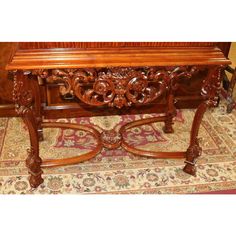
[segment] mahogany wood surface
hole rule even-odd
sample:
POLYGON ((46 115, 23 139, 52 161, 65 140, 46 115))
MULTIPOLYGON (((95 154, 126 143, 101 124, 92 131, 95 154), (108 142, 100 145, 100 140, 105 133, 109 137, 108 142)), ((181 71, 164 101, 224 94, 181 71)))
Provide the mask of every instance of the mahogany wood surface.
MULTIPOLYGON (((203 116, 207 108, 216 106, 218 99, 222 77, 221 72, 230 62, 219 49, 211 43, 204 46, 187 46, 183 45, 178 47, 169 45, 164 47, 154 47, 149 45, 141 48, 126 46, 114 48, 102 47, 90 48, 79 48, 75 43, 74 48, 52 49, 54 44, 47 44, 49 48, 34 49, 40 47, 40 43, 32 44, 31 50, 29 43, 21 43, 6 68, 14 71, 14 78, 13 99, 16 104, 16 112, 21 116, 28 127, 31 145, 26 162, 29 173, 29 181, 32 187, 37 187, 43 182, 42 173, 42 168, 55 166, 75 164, 92 158, 101 150, 102 146, 106 148, 116 148, 120 145, 128 151, 135 154, 155 158, 186 158, 184 172, 196 176, 196 160, 201 154, 201 148, 199 142, 198 133, 203 116), (186 151, 178 152, 163 152, 143 150, 134 147, 125 141, 123 134, 127 129, 154 122, 164 122, 164 132, 169 133, 174 132, 172 125, 176 110, 175 106, 178 89, 186 90, 183 81, 187 84, 198 74, 202 74, 202 80, 200 84, 200 94, 202 101, 196 111, 191 130, 189 147, 186 151), (115 108, 130 115, 130 107, 147 105, 151 106, 156 100, 160 100, 165 114, 156 118, 150 118, 129 123, 120 128, 118 132, 111 130, 100 133, 94 128, 81 125, 54 123, 42 123, 45 109, 52 98, 48 92, 50 88, 55 87, 55 93, 66 99, 73 97, 78 102, 94 108, 103 108, 110 114, 110 108, 115 108), (97 147, 90 152, 76 157, 64 158, 57 160, 42 160, 39 155, 39 139, 43 140, 42 127, 56 127, 82 129, 91 133, 97 141, 97 147)), ((70 117, 75 114, 70 107, 61 103, 62 107, 70 117)), ((59 113, 54 109, 56 114, 64 118, 64 113, 59 113)), ((52 119, 58 116, 52 114, 52 119)), ((62 45, 66 47, 67 43, 62 45)), ((186 92, 192 95, 190 91, 186 92)))
POLYGON ((226 57, 227 57, 229 52, 231 42, 21 42, 19 46, 19 49, 40 49, 61 48, 100 48, 109 47, 114 48, 121 47, 119 48, 130 47, 190 47, 188 46, 193 47, 203 46, 207 47, 212 46, 216 46, 220 48, 226 57))
POLYGON ((153 42, 143 43, 117 43, 113 42, 69 43, 52 42, 48 43, 17 43, 9 62, 6 66, 7 70, 14 71, 13 99, 16 105, 16 113, 22 117, 28 128, 31 146, 28 151, 26 162, 29 173, 29 182, 34 189, 43 182, 42 173, 42 168, 74 164, 93 158, 103 147, 112 149, 121 146, 131 153, 154 158, 186 158, 184 170, 187 174, 196 175, 196 160, 201 154, 198 136, 199 129, 204 113, 208 107, 213 107, 217 105, 222 77, 221 72, 230 62, 215 43, 157 43, 153 42), (130 128, 154 122, 164 122, 163 130, 166 134, 174 132, 172 125, 178 103, 178 99, 182 96, 188 103, 190 98, 197 103, 198 107, 196 111, 191 130, 189 147, 186 151, 176 152, 165 152, 142 150, 134 147, 125 141, 124 134, 130 128), (55 127, 79 129, 90 132, 97 141, 97 146, 90 152, 79 156, 54 160, 42 160, 39 155, 39 141, 43 139, 42 128, 55 127), (57 118, 89 115, 110 115, 114 112, 120 114, 140 113, 140 109, 144 112, 163 112, 162 117, 140 120, 125 125, 117 132, 112 130, 99 133, 95 128, 82 125, 55 123, 44 123, 43 118, 57 118))
MULTIPOLYGON (((61 48, 61 50, 72 49, 80 49, 84 50, 85 48, 90 49, 115 48, 119 48, 123 49, 127 47, 147 47, 151 48, 170 47, 219 47, 227 58, 230 46, 230 43, 226 42, 23 42, 19 43, 7 42, 1 42, 0 45, 0 116, 15 116, 17 115, 15 111, 11 93, 13 85, 12 80, 5 69, 7 63, 17 47, 20 50, 30 50, 34 49, 39 50, 47 49, 54 50, 54 48, 61 48)), ((67 118, 69 114, 64 112, 70 109, 70 113, 74 116, 83 115, 83 116, 98 115, 104 115, 108 112, 102 108, 92 109, 81 104, 74 100, 64 100, 58 93, 58 87, 47 87, 40 87, 41 93, 44 94, 42 101, 44 105, 44 113, 48 118, 59 117, 64 113, 67 118)), ((201 96, 200 96, 201 82, 207 74, 202 72, 192 78, 191 82, 185 83, 176 91, 176 108, 196 108, 202 100, 201 96)), ((163 103, 159 101, 151 105, 152 106, 147 105, 140 111, 144 113, 151 113, 157 111, 164 111, 163 103)), ((116 109, 111 109, 112 114, 122 114, 123 111, 120 111, 116 109)), ((135 114, 139 108, 133 107, 129 109, 130 113, 135 114)))
POLYGON ((63 50, 59 49, 53 50, 49 49, 35 50, 20 50, 16 52, 13 59, 6 67, 7 70, 13 70, 20 69, 24 70, 31 69, 78 68, 110 67, 151 66, 159 66, 204 65, 219 65, 226 60, 225 59, 224 55, 220 49, 216 47, 166 47, 160 48, 144 47, 140 48, 126 47, 121 50, 120 48, 84 49, 71 49, 63 50))
POLYGON ((176 47, 201 46, 214 46, 219 44, 220 43, 212 42, 21 42, 19 45, 19 49, 42 49, 63 48, 108 48, 106 47, 114 48, 135 47, 169 47, 173 46, 176 47))

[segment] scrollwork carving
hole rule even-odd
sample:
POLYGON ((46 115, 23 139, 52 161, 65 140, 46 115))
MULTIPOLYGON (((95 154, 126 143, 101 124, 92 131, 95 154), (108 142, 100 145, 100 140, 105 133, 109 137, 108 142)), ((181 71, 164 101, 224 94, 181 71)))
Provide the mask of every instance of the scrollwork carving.
POLYGON ((195 143, 194 145, 190 146, 187 150, 186 154, 189 158, 190 159, 194 160, 195 159, 200 156, 201 156, 202 150, 202 149, 199 144, 199 138, 196 138, 195 143))
POLYGON ((33 74, 35 74, 42 79, 46 80, 49 83, 55 83, 59 84, 59 91, 62 97, 66 98, 69 97, 76 97, 88 105, 99 106, 107 105, 110 107, 115 107, 119 108, 131 106, 133 104, 144 104, 149 103, 162 96, 170 88, 176 90, 181 79, 189 79, 197 71, 197 67, 193 66, 183 66, 181 67, 124 67, 102 68, 76 69, 63 69, 41 70, 34 71, 33 74))
POLYGON ((221 74, 223 70, 224 66, 218 66, 216 67, 211 69, 210 71, 211 75, 210 73, 205 80, 204 79, 202 89, 200 94, 208 100, 206 102, 209 107, 214 106, 216 106, 218 102, 218 96, 220 92, 221 81, 222 79, 221 74))
POLYGON ((83 81, 87 79, 76 79, 74 82, 74 91, 76 96, 81 100, 88 104, 97 106, 106 105, 113 107, 121 108, 124 106, 130 106, 133 104, 144 104, 150 102, 154 100, 161 95, 162 95, 166 86, 162 80, 151 81, 148 77, 146 69, 136 68, 108 68, 104 69, 97 70, 97 77, 95 77, 93 85, 89 89, 83 81), (159 84, 159 92, 157 88, 159 84), (156 86, 153 86, 155 82, 156 86))

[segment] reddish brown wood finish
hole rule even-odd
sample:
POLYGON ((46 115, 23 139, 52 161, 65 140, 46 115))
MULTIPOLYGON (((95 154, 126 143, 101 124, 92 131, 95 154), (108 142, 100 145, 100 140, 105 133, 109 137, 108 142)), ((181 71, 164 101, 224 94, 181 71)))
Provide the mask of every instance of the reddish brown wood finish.
POLYGON ((31 147, 28 150, 28 157, 26 160, 26 165, 28 169, 30 176, 29 181, 31 186, 35 188, 43 182, 42 175, 41 165, 42 161, 39 155, 39 137, 37 132, 38 128, 37 123, 37 117, 34 112, 33 105, 37 105, 37 101, 35 104, 35 98, 39 96, 39 94, 36 94, 33 84, 29 82, 27 73, 24 74, 23 70, 18 70, 14 80, 13 100, 15 101, 16 105, 16 111, 19 115, 23 117, 23 119, 27 126, 29 131, 31 147))
MULTIPOLYGON (((198 47, 209 47, 216 46, 220 48, 227 57, 230 46, 230 43, 224 42, 148 42, 30 42, 20 43, 0 42, 0 116, 15 116, 17 115, 14 110, 14 105, 12 101, 11 90, 12 92, 13 82, 7 75, 7 71, 5 70, 5 66, 18 44, 18 48, 26 50, 39 49, 48 49, 53 50, 53 48, 62 48, 63 51, 66 48, 97 48, 101 49, 105 47, 111 48, 138 47, 182 47, 187 47, 191 46, 198 47)), ((55 87, 47 87, 40 87, 40 91, 42 94, 42 101, 44 105, 43 115, 48 118, 59 117, 63 114, 73 116, 105 115, 108 112, 104 109, 100 108, 95 111, 88 106, 86 107, 82 104, 72 99, 63 100, 58 94, 58 89, 55 87), (70 110, 70 113, 66 112, 68 109, 70 110)), ((200 96, 201 82, 204 78, 206 73, 198 73, 187 83, 183 83, 176 93, 176 107, 180 109, 183 108, 196 108, 202 100, 201 96, 200 96)), ((137 114, 137 112, 149 113, 157 111, 164 112, 163 104, 165 101, 153 102, 152 106, 147 105, 142 107, 142 109, 136 108, 134 107, 130 108, 128 112, 133 114, 137 114)), ((124 111, 119 111, 116 109, 110 109, 109 114, 120 114, 124 111)))
POLYGON ((186 158, 186 165, 183 170, 192 175, 196 175, 195 162, 201 151, 198 140, 198 133, 202 118, 207 108, 216 105, 221 81, 221 70, 230 62, 217 47, 183 47, 179 48, 172 47, 158 48, 147 47, 141 49, 135 48, 113 49, 115 48, 78 50, 79 49, 57 50, 46 49, 40 50, 19 50, 7 66, 8 70, 18 70, 14 82, 14 100, 17 105, 17 111, 24 119, 29 129, 31 144, 27 165, 30 175, 30 182, 32 187, 36 187, 43 181, 41 167, 46 167, 77 163, 91 158, 101 150, 101 143, 100 136, 96 130, 82 126, 76 126, 65 124, 41 124, 42 112, 40 98, 45 95, 40 91, 39 86, 45 86, 48 82, 56 85, 62 95, 74 95, 84 103, 96 107, 112 105, 123 111, 129 106, 153 102, 153 98, 161 99, 160 93, 165 99, 164 106, 165 116, 133 122, 122 127, 118 136, 114 132, 102 133, 104 147, 115 148, 121 144, 126 150, 136 154, 157 158, 186 158), (183 80, 191 81, 196 72, 208 73, 202 85, 201 94, 203 100, 195 115, 192 127, 189 147, 186 152, 152 152, 138 149, 129 145, 122 137, 124 132, 130 128, 148 123, 160 121, 165 122, 164 132, 173 132, 172 125, 172 119, 176 112, 174 104, 177 89, 182 87, 183 80), (41 127, 58 127, 79 128, 91 132, 98 141, 98 145, 95 150, 85 155, 59 160, 49 160, 42 163, 39 154, 39 140, 41 127), (90 89, 83 88, 84 84, 91 85, 90 89), (155 81, 159 86, 151 88, 155 81))
POLYGON ((196 175, 196 171, 195 164, 197 159, 201 154, 202 150, 199 144, 198 134, 201 122, 205 112, 207 108, 216 106, 218 101, 218 96, 220 92, 220 88, 222 76, 221 75, 222 69, 225 67, 222 65, 218 66, 210 67, 208 75, 206 79, 203 83, 202 92, 202 96, 203 96, 208 99, 207 100, 200 104, 196 111, 192 126, 190 138, 190 144, 187 150, 186 154, 186 158, 184 170, 185 172, 195 176, 196 175))
POLYGON ((106 67, 127 67, 138 66, 142 67, 149 66, 160 66, 203 65, 219 65, 225 62, 225 58, 220 49, 216 47, 175 47, 153 48, 152 47, 132 48, 127 47, 123 49, 110 48, 94 49, 82 49, 52 50, 48 49, 34 50, 20 50, 16 52, 11 62, 6 67, 7 70, 13 70, 20 69, 24 70, 37 69, 47 69, 78 68, 83 68, 106 67))
POLYGON ((19 44, 19 49, 42 49, 63 48, 83 48, 81 49, 88 48, 122 48, 122 49, 126 47, 190 47, 207 46, 205 47, 220 45, 222 48, 225 43, 207 42, 23 42, 19 44))

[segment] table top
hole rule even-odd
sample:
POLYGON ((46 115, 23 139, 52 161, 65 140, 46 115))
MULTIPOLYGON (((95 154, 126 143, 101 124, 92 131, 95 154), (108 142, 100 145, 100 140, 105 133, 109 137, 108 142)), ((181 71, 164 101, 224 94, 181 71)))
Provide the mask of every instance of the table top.
POLYGON ((227 65, 231 63, 229 59, 227 59, 219 48, 214 46, 207 47, 128 47, 90 48, 67 48, 33 49, 18 49, 12 57, 6 68, 8 70, 44 69, 65 68, 113 67, 152 66, 173 66, 196 65, 227 65))

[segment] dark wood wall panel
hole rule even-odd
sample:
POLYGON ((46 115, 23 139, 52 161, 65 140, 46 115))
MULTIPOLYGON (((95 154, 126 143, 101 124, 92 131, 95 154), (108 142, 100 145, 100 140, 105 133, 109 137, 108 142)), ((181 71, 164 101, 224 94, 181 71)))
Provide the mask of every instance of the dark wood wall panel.
POLYGON ((222 51, 227 58, 228 56, 231 44, 230 42, 219 42, 215 44, 222 50, 222 51))
POLYGON ((216 45, 216 43, 210 42, 162 42, 32 42, 23 42, 21 43, 20 44, 20 48, 23 49, 37 49, 46 48, 44 49, 51 48, 92 48, 113 47, 140 47, 138 46, 147 47, 174 47, 195 46, 212 46, 216 45))

